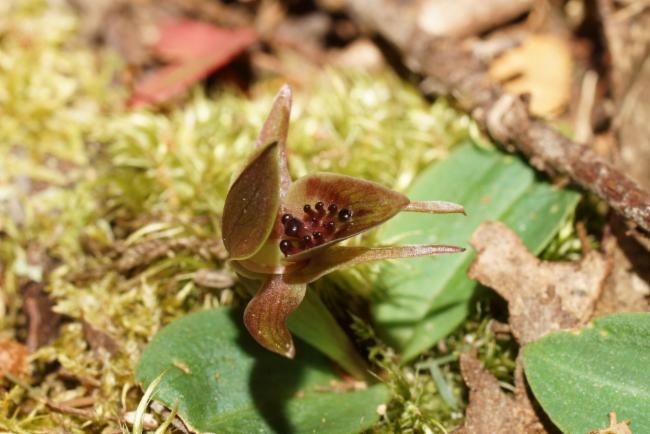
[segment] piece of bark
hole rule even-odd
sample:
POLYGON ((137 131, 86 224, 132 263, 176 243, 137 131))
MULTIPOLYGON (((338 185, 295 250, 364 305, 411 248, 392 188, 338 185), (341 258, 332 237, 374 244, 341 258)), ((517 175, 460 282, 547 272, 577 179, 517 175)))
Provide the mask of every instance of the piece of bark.
POLYGON ((49 342, 58 335, 59 328, 61 320, 61 316, 53 311, 54 303, 44 291, 44 284, 38 282, 30 281, 22 286, 23 300, 23 309, 27 318, 28 326, 27 347, 30 353, 36 350, 49 342))
POLYGON ((465 382, 470 390, 468 407, 466 411, 464 425, 454 434, 510 434, 514 433, 529 434, 542 434, 548 432, 539 420, 528 396, 523 376, 521 360, 517 359, 515 394, 511 396, 502 390, 497 379, 486 370, 473 352, 461 354, 460 361, 461 371, 465 382))
POLYGON ((642 189, 631 179, 600 157, 589 147, 575 143, 541 121, 531 116, 527 104, 526 97, 509 94, 490 81, 486 73, 486 65, 460 41, 455 39, 434 37, 419 28, 416 20, 417 12, 408 8, 403 12, 399 2, 384 0, 348 0, 349 9, 362 23, 380 33, 402 53, 407 65, 414 70, 425 75, 437 93, 452 97, 460 108, 471 114, 479 126, 510 151, 518 151, 529 158, 531 165, 552 175, 561 174, 567 175, 580 186, 595 193, 609 203, 611 207, 646 230, 650 232, 650 193, 642 189))
POLYGON ((472 235, 471 243, 478 253, 470 267, 468 276, 492 288, 508 302, 509 314, 509 322, 514 336, 522 346, 552 331, 576 327, 587 322, 591 318, 595 305, 611 268, 611 262, 598 252, 591 252, 578 262, 551 262, 541 261, 528 251, 518 236, 504 224, 496 222, 487 222, 480 225, 472 235))
POLYGON ((627 233, 626 225, 618 219, 613 219, 609 226, 611 230, 605 236, 603 242, 604 249, 612 259, 613 263, 612 271, 606 282, 603 292, 597 302, 594 312, 594 316, 598 316, 618 312, 650 312, 650 258, 650 254, 634 237, 627 233))

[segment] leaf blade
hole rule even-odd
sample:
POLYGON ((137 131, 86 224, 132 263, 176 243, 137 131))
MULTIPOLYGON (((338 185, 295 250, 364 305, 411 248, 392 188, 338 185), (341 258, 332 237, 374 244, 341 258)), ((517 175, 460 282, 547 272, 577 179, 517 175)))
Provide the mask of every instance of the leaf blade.
POLYGON ((615 412, 619 420, 630 419, 633 432, 650 432, 650 414, 647 410, 650 399, 650 376, 645 374, 650 363, 650 313, 627 313, 606 316, 595 320, 593 324, 578 331, 565 331, 552 333, 526 346, 523 351, 525 373, 534 395, 555 424, 565 432, 585 432, 608 425, 608 413, 615 412))
MULTIPOLYGON (((535 181, 534 172, 518 159, 493 151, 479 149, 470 142, 459 147, 444 161, 426 170, 414 183, 408 195, 414 200, 448 200, 465 205, 467 217, 401 214, 387 223, 378 235, 381 243, 406 242, 445 243, 464 246, 475 228, 484 220, 502 220, 518 232, 531 251, 538 253, 558 229, 559 225, 574 208, 579 197, 576 193, 556 190, 549 185, 535 181), (557 206, 552 214, 545 208, 557 206)), ((467 251, 461 254, 444 257, 411 259, 407 263, 387 264, 380 275, 379 284, 385 290, 377 293, 372 310, 378 330, 384 339, 401 350, 405 362, 413 358, 461 324, 468 314, 476 283, 468 279, 465 275, 474 253, 467 251)))
POLYGON ((145 349, 136 370, 136 380, 146 388, 162 371, 169 370, 154 393, 154 399, 172 408, 177 401, 179 415, 195 430, 205 432, 239 433, 243 432, 294 433, 299 434, 316 432, 330 434, 342 434, 361 431, 371 426, 377 418, 376 406, 387 401, 387 391, 383 385, 376 385, 359 392, 324 391, 332 381, 339 380, 329 367, 326 359, 301 342, 297 342, 299 349, 297 358, 291 361, 261 348, 240 325, 241 311, 220 308, 188 315, 174 322, 159 332, 145 349), (299 390, 301 397, 296 396, 299 390))

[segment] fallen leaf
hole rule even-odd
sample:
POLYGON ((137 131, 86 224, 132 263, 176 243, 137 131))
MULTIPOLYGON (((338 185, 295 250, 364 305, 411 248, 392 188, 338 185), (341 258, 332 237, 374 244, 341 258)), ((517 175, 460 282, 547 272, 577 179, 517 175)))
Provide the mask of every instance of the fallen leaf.
POLYGON ((531 434, 542 434, 547 432, 539 420, 528 397, 526 388, 523 378, 523 371, 520 359, 517 360, 516 381, 516 389, 515 394, 508 394, 502 390, 497 379, 484 368, 474 352, 462 354, 460 358, 461 371, 465 382, 469 388, 469 405, 466 411, 464 426, 454 434, 510 434, 514 433, 531 434))
POLYGON ((135 85, 134 93, 128 104, 132 107, 141 107, 164 103, 181 94, 191 86, 227 64, 240 54, 258 38, 253 28, 223 29, 201 21, 182 20, 169 22, 161 26, 159 30, 160 36, 154 47, 154 53, 160 57, 173 62, 148 74, 135 85))
POLYGON ((4 340, 0 342, 0 378, 4 377, 7 373, 16 376, 22 376, 27 373, 28 368, 27 361, 28 350, 25 346, 13 340, 4 340))
POLYGON ((589 434, 633 434, 629 426, 630 421, 625 420, 618 423, 616 413, 609 413, 610 422, 610 426, 606 428, 602 429, 597 429, 589 432, 589 434))
POLYGON ((611 267, 611 262, 598 252, 590 252, 577 262, 551 262, 541 261, 529 252, 516 234, 503 224, 495 222, 487 222, 478 227, 470 241, 478 253, 469 270, 470 277, 493 289, 508 302, 509 312, 509 322, 514 336, 520 344, 524 345, 552 331, 575 327, 585 323, 590 319, 611 267))
POLYGON ((160 26, 160 36, 153 48, 155 54, 165 60, 178 62, 195 60, 204 56, 212 56, 215 51, 226 51, 219 56, 223 56, 230 50, 238 52, 254 41, 256 37, 253 28, 228 29, 220 28, 206 22, 185 20, 167 22, 160 26))
POLYGON ((514 93, 527 93, 531 95, 530 111, 534 114, 545 117, 553 117, 561 113, 567 105, 571 97, 572 58, 570 49, 566 40, 557 36, 549 34, 533 34, 526 38, 521 45, 496 58, 490 65, 489 74, 492 79, 503 84, 505 89, 514 93))

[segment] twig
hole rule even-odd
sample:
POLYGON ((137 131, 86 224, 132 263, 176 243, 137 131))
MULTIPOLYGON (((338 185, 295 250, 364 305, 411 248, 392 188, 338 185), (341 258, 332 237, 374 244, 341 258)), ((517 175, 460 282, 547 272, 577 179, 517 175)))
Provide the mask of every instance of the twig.
POLYGON ((489 80, 484 64, 471 53, 460 41, 448 38, 433 37, 418 28, 416 22, 409 22, 408 17, 418 15, 400 13, 399 2, 380 0, 348 0, 348 5, 354 16, 395 45, 404 55, 408 66, 427 76, 444 95, 454 98, 460 108, 470 113, 481 127, 508 150, 520 152, 529 158, 531 165, 550 174, 566 174, 580 186, 597 194, 622 215, 632 220, 645 230, 650 232, 650 194, 640 188, 637 184, 600 157, 589 147, 576 143, 561 135, 542 121, 534 118, 529 113, 526 98, 507 93, 489 80))

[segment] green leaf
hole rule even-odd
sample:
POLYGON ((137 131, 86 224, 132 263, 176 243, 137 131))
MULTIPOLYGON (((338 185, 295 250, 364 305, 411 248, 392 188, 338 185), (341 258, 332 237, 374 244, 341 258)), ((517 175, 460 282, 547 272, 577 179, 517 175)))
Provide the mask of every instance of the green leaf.
MULTIPOLYGON (((577 193, 557 189, 547 183, 536 181, 534 171, 517 158, 492 150, 480 149, 469 142, 459 147, 444 161, 429 168, 414 183, 409 192, 410 200, 448 200, 464 205, 468 216, 446 215, 435 216, 411 213, 402 213, 386 223, 378 237, 381 244, 440 243, 468 247, 468 241, 472 233, 481 222, 488 220, 500 220, 516 231, 532 252, 539 253, 550 240, 570 213, 574 210, 579 198, 577 193)), ((473 294, 477 284, 465 275, 474 253, 471 249, 462 254, 417 258, 385 265, 380 276, 373 311, 375 322, 382 337, 403 352, 403 358, 406 362, 426 350, 461 324, 468 315, 473 294)))
POLYGON ((331 381, 341 381, 333 372, 326 359, 301 342, 297 342, 298 352, 295 360, 289 360, 261 348, 241 326, 241 311, 224 308, 191 314, 174 322, 159 332, 145 349, 136 371, 136 379, 145 388, 162 372, 166 371, 152 398, 172 408, 177 402, 179 415, 193 428, 201 432, 236 433, 355 433, 368 428, 377 420, 376 408, 387 400, 386 387, 378 384, 362 391, 350 392, 330 391, 331 381))
POLYGON ((615 412, 618 420, 631 420, 630 428, 635 433, 650 433, 650 375, 648 369, 650 365, 650 313, 628 313, 602 317, 579 331, 563 331, 550 334, 524 347, 524 367, 527 379, 536 398, 554 423, 565 433, 582 434, 594 429, 608 426, 608 413, 615 412))
POLYGON ((360 355, 348 336, 325 305, 315 290, 308 288, 305 298, 299 307, 288 319, 288 326, 292 333, 314 347, 340 365, 343 369, 356 378, 366 380, 370 378, 367 363, 360 355))

